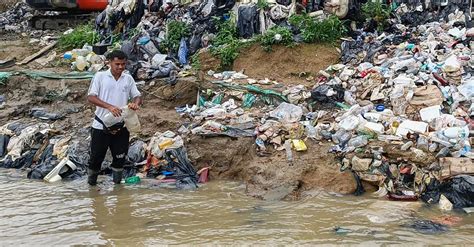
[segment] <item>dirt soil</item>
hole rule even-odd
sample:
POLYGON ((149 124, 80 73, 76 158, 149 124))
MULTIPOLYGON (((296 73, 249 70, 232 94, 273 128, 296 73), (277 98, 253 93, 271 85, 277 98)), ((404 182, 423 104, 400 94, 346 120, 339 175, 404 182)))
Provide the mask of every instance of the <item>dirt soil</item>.
MULTIPOLYGON (((294 152, 294 163, 289 165, 284 151, 273 151, 269 157, 261 157, 257 155, 253 138, 237 138, 221 137, 205 138, 197 136, 187 136, 185 140, 189 157, 197 169, 207 166, 211 166, 211 179, 226 179, 243 181, 246 185, 248 195, 268 200, 296 200, 306 196, 310 196, 312 191, 325 190, 345 194, 353 193, 356 188, 355 180, 350 172, 340 172, 333 155, 327 153, 329 143, 318 144, 318 143, 307 140, 308 151, 299 153, 294 152)), ((55 126, 64 131, 71 131, 90 126, 93 116, 93 107, 87 103, 85 98, 90 82, 89 80, 61 80, 33 79, 23 76, 12 76, 6 86, 0 86, 0 95, 6 96, 6 104, 0 113, 0 123, 4 124, 15 119, 32 120, 29 115, 32 107, 43 107, 49 111, 58 112, 70 112, 64 119, 55 121, 55 126), (67 91, 67 96, 51 99, 47 97, 53 92, 60 94, 67 91)), ((186 121, 176 113, 175 107, 195 103, 198 90, 210 84, 193 77, 179 78, 177 85, 171 86, 160 80, 155 81, 155 85, 151 86, 149 82, 139 87, 144 96, 144 104, 139 113, 142 126, 140 138, 147 140, 157 131, 163 132, 167 130, 176 131, 186 121)), ((35 51, 23 40, 15 41, 0 41, 0 60, 13 57, 21 60, 35 51)), ((298 68, 289 66, 300 53, 295 48, 293 60, 285 59, 279 67, 281 71, 273 70, 272 75, 284 75, 283 70, 298 71, 317 71, 324 68, 334 62, 327 57, 335 58, 335 55, 317 55, 325 58, 326 62, 308 62, 310 66, 298 68)), ((41 69, 45 71, 63 72, 67 67, 50 64, 42 68, 33 62, 25 66, 9 68, 5 70, 41 69)), ((253 60, 253 64, 260 64, 262 68, 269 68, 276 56, 282 56, 282 53, 266 54, 255 51, 254 59, 264 59, 259 62, 253 60)), ((246 73, 264 73, 265 69, 250 68, 246 73)), ((250 56, 239 59, 238 65, 242 66, 250 56)), ((316 49, 317 45, 306 47, 305 51, 316 49)), ((310 57, 316 57, 312 55, 305 55, 304 61, 310 61, 310 57)), ((282 52, 278 48, 274 52, 282 52)), ((288 78, 292 77, 287 73, 288 78)))
POLYGON ((311 76, 316 77, 319 71, 325 69, 330 65, 339 62, 339 53, 334 45, 322 44, 300 44, 295 47, 273 46, 271 53, 264 50, 259 44, 256 44, 243 51, 234 63, 233 69, 237 71, 242 71, 250 77, 258 79, 263 79, 267 78, 288 84, 294 84, 298 83, 307 84, 311 84, 305 79, 311 76))

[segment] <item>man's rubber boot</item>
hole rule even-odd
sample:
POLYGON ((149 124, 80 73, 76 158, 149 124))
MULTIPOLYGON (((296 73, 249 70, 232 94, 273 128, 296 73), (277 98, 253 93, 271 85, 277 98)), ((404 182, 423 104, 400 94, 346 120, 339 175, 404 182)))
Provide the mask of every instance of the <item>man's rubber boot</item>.
POLYGON ((123 169, 118 169, 112 168, 112 175, 114 184, 120 184, 122 180, 123 174, 123 169))
POLYGON ((95 171, 90 169, 88 169, 88 184, 92 186, 95 186, 97 184, 97 180, 99 173, 99 171, 95 171))

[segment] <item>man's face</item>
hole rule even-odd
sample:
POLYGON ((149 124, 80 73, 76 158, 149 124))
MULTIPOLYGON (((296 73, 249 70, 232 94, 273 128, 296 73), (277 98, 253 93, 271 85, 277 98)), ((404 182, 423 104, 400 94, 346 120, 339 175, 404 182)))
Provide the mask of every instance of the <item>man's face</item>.
POLYGON ((126 59, 113 58, 115 59, 111 60, 110 61, 110 66, 112 74, 119 75, 125 70, 126 63, 126 59))

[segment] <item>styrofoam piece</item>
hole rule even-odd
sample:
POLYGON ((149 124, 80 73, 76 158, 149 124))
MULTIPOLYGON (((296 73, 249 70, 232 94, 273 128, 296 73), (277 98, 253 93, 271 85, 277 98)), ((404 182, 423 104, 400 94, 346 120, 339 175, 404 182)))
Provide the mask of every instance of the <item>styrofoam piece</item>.
POLYGON ((419 121, 406 120, 402 122, 397 129, 396 134, 396 135, 400 136, 404 136, 408 133, 411 132, 420 133, 424 133, 427 131, 428 127, 428 123, 419 121))
POLYGON ((438 105, 434 105, 436 106, 432 106, 424 108, 420 110, 420 114, 422 121, 429 122, 432 120, 441 116, 441 107, 438 105))

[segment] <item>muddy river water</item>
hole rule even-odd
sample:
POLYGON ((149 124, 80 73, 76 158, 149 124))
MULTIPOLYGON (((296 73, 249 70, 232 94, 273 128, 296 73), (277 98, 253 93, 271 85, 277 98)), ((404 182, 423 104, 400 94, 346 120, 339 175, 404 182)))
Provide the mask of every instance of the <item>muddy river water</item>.
POLYGON ((2 246, 21 245, 91 245, 143 246, 165 244, 329 244, 468 244, 474 242, 474 215, 451 212, 443 213, 438 208, 425 206, 420 202, 392 202, 376 198, 367 193, 363 197, 345 196, 323 192, 314 192, 312 198, 295 202, 261 201, 245 195, 245 186, 236 182, 212 181, 195 191, 179 191, 167 188, 159 188, 146 184, 113 186, 107 177, 99 178, 103 181, 98 187, 91 189, 84 180, 63 182, 52 184, 25 179, 18 171, 0 170, 0 242, 2 246), (444 232, 429 234, 409 227, 410 223, 419 220, 439 219, 441 215, 447 218, 458 217, 458 221, 444 232))

